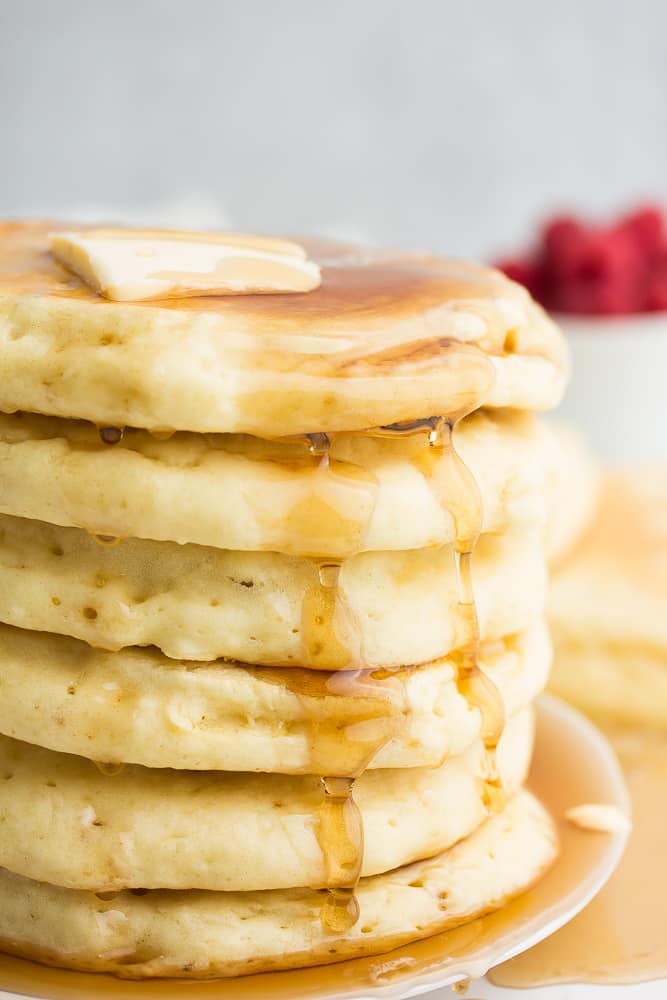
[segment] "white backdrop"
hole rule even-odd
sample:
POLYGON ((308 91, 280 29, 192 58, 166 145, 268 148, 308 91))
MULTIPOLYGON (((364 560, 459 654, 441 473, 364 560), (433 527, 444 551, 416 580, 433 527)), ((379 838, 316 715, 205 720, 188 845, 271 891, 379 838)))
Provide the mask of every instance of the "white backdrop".
POLYGON ((600 211, 642 195, 667 196, 667 4, 660 0, 496 0, 112 0, 0 0, 0 214, 83 212, 102 205, 107 213, 158 221, 300 231, 319 229, 363 235, 378 240, 481 256, 515 242, 547 207, 573 204, 600 211))

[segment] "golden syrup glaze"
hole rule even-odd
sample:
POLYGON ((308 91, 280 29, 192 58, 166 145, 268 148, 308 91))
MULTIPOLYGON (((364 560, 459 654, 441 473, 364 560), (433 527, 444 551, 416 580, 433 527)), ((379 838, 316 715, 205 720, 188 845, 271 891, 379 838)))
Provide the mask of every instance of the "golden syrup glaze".
MULTIPOLYGON (((415 460, 440 505, 452 516, 457 531, 454 552, 458 579, 462 645, 458 657, 458 688, 469 703, 480 710, 483 737, 488 755, 484 797, 489 811, 499 811, 505 803, 494 755, 504 726, 504 710, 499 692, 478 666, 479 632, 472 577, 473 551, 482 526, 483 513, 479 488, 452 444, 455 423, 478 406, 480 400, 468 400, 465 408, 447 417, 436 417, 370 430, 383 437, 419 435, 425 443, 415 460)), ((324 796, 319 819, 319 837, 329 878, 329 890, 322 909, 323 929, 335 934, 355 924, 359 912, 354 896, 363 857, 363 824, 353 796, 354 782, 395 732, 397 715, 389 712, 380 726, 375 718, 374 739, 352 741, 346 774, 322 774, 324 796)), ((318 581, 309 588, 303 599, 301 633, 304 666, 314 667, 324 652, 328 666, 336 665, 346 679, 346 693, 353 693, 362 675, 367 686, 373 677, 364 662, 360 631, 339 584, 340 562, 318 562, 318 581)), ((307 436, 309 450, 322 469, 330 468, 331 435, 318 433, 307 436)), ((320 528, 326 537, 329 527, 324 519, 320 528)))
MULTIPOLYGON (((391 692, 381 672, 370 670, 364 661, 359 627, 339 585, 340 562, 319 560, 315 580, 303 597, 301 622, 302 662, 306 670, 294 676, 295 690, 307 688, 304 678, 318 674, 323 656, 328 673, 319 681, 309 681, 328 696, 365 699, 362 717, 336 731, 336 754, 330 754, 331 732, 326 739, 314 738, 308 765, 309 773, 321 773, 324 793, 319 821, 319 836, 332 889, 323 905, 323 925, 332 932, 341 932, 345 921, 355 922, 357 909, 353 894, 363 858, 363 833, 361 820, 353 795, 354 780, 360 776, 378 751, 396 734, 404 709, 405 690, 398 677, 391 692), (326 763, 346 759, 335 775, 326 774, 326 763)), ((370 433, 383 437, 417 435, 425 442, 414 460, 440 504, 453 519, 457 534, 454 548, 459 592, 461 650, 457 653, 459 690, 469 703, 481 711, 482 733, 489 754, 486 779, 486 802, 491 812, 502 808, 503 800, 495 765, 495 749, 504 724, 501 697, 477 664, 479 637, 472 578, 472 555, 482 522, 481 499, 474 478, 456 453, 453 442, 454 423, 473 408, 469 403, 465 412, 449 418, 441 417, 378 428, 370 433)), ((333 472, 329 454, 332 436, 319 431, 304 438, 311 459, 326 476, 333 472)), ((320 511, 319 529, 324 538, 341 531, 340 519, 331 511, 320 511)), ((93 535, 101 545, 116 545, 122 540, 113 536, 93 535)), ((119 443, 121 431, 109 427, 108 443, 119 443)), ((372 514, 372 504, 367 509, 367 521, 372 514)), ((114 773, 101 764, 102 773, 114 773)), ((359 525, 362 535, 367 522, 359 525)))
MULTIPOLYGON (((355 895, 355 889, 360 877, 363 858, 363 821, 353 794, 354 782, 380 748, 390 740, 393 733, 389 725, 380 725, 370 742, 351 740, 343 733, 348 755, 345 773, 330 775, 311 758, 313 769, 321 773, 323 796, 318 819, 318 838, 325 862, 327 892, 320 913, 324 933, 341 934, 354 925, 359 917, 359 907, 355 895)), ((313 665, 323 650, 343 667, 353 667, 347 674, 346 690, 354 694, 359 677, 365 674, 356 641, 358 631, 345 603, 339 584, 340 562, 319 563, 317 580, 306 592, 302 604, 301 637, 304 665, 313 665), (342 636, 342 616, 352 623, 342 636)), ((307 436, 309 449, 319 467, 326 473, 330 467, 329 451, 331 442, 327 433, 315 433, 307 436)), ((316 738, 313 742, 318 757, 323 751, 316 738)), ((329 525, 326 521, 321 525, 324 532, 328 532, 329 525)), ((383 722, 393 722, 391 714, 383 722)))
POLYGON ((114 445, 119 443, 123 437, 125 428, 107 426, 98 428, 99 437, 102 443, 108 445, 114 445))
POLYGON ((120 775, 125 768, 125 764, 121 762, 109 762, 93 761, 93 763, 102 775, 109 777, 114 777, 120 775))
POLYGON ((222 333, 262 335, 268 330, 282 338, 278 349, 263 341, 261 352, 253 353, 253 364, 277 372, 300 372, 329 377, 387 376, 394 373, 401 378, 438 369, 442 380, 456 375, 446 396, 460 410, 465 402, 457 399, 456 385, 478 394, 491 386, 479 384, 479 356, 517 353, 546 359, 565 374, 566 358, 562 342, 523 289, 494 270, 431 254, 382 250, 317 239, 300 240, 308 255, 322 268, 322 286, 304 294, 215 295, 130 303, 109 303, 52 258, 47 237, 59 224, 41 221, 0 223, 0 302, 35 297, 53 302, 72 300, 108 310, 130 310, 139 324, 142 311, 215 314, 222 333))
MULTIPOLYGON (((330 775, 325 768, 330 759, 326 742, 314 738, 309 763, 309 772, 322 774, 323 796, 318 823, 318 835, 325 860, 329 890, 321 911, 324 930, 336 934, 353 925, 359 914, 353 890, 359 878, 363 854, 363 823, 353 795, 354 783, 380 749, 392 739, 402 718, 404 688, 399 682, 393 690, 393 698, 387 699, 387 683, 379 697, 368 697, 379 677, 364 661, 360 631, 339 584, 340 562, 317 560, 317 576, 303 597, 300 632, 303 667, 321 669, 323 659, 328 675, 319 683, 329 696, 367 697, 372 715, 340 730, 336 735, 345 748, 345 767, 330 775)), ((485 796, 489 811, 499 811, 504 801, 495 763, 495 749, 503 729, 503 705, 497 690, 478 666, 479 633, 472 580, 472 555, 482 524, 481 498, 475 480, 454 449, 453 432, 457 420, 475 408, 469 399, 465 410, 448 417, 435 417, 400 425, 382 427, 370 432, 382 437, 419 435, 425 444, 414 460, 441 506, 452 516, 456 530, 455 558, 459 593, 461 647, 457 655, 459 692, 480 711, 483 737, 488 753, 485 796)), ((332 472, 329 454, 332 436, 320 432, 307 435, 305 441, 312 460, 325 476, 332 472)), ((320 511, 319 530, 324 538, 342 529, 335 511, 320 511)), ((114 544, 119 540, 95 535, 101 544, 114 544)))
MULTIPOLYGON (((415 317, 422 330, 425 317, 449 302, 459 309, 475 299, 492 303, 503 294, 524 301, 526 296, 498 273, 483 267, 430 255, 376 250, 326 240, 309 239, 299 241, 307 252, 323 267, 324 279, 321 287, 303 295, 283 294, 244 296, 240 303, 230 296, 161 301, 158 308, 188 311, 209 311, 266 318, 279 327, 286 323, 295 332, 311 323, 331 325, 354 319, 364 325, 373 325, 415 317)), ((13 295, 31 295, 80 299, 91 304, 100 304, 105 301, 80 279, 57 263, 50 253, 48 234, 59 227, 54 221, 0 222, 0 298, 13 295)), ((414 351, 426 362, 424 345, 429 340, 421 340, 414 351)), ((184 235, 175 230, 169 236, 176 239, 184 235)), ((83 232, 94 227, 75 226, 83 232)))
POLYGON ((379 250, 317 240, 302 240, 305 251, 322 270, 322 286, 304 294, 219 295, 128 303, 108 302, 55 262, 48 249, 48 234, 63 225, 34 222, 0 224, 0 310, 12 331, 4 353, 11 364, 0 394, 4 410, 20 409, 91 420, 103 426, 136 425, 150 430, 171 427, 198 432, 243 432, 261 436, 301 434, 317 429, 351 431, 432 414, 462 412, 472 397, 495 406, 546 407, 559 401, 567 372, 567 350, 561 335, 524 289, 494 271, 430 254, 379 250), (37 323, 47 351, 31 341, 37 323), (53 357, 72 368, 64 381, 53 357), (105 371, 104 391, 99 391, 99 372, 105 371), (508 355, 521 358, 519 367, 507 361, 508 355), (188 365, 179 365, 180 356, 188 355, 188 365), (97 365, 97 382, 90 374, 97 365))

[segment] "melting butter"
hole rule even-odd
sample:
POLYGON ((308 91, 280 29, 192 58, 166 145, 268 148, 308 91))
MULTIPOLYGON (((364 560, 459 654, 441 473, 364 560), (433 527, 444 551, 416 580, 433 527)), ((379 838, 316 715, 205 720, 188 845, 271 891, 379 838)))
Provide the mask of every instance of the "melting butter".
POLYGON ((92 229, 82 231, 54 233, 50 235, 51 251, 55 259, 77 275, 99 294, 113 301, 135 301, 193 296, 263 293, 294 293, 311 291, 321 284, 320 269, 301 246, 285 240, 245 235, 121 229, 92 229))

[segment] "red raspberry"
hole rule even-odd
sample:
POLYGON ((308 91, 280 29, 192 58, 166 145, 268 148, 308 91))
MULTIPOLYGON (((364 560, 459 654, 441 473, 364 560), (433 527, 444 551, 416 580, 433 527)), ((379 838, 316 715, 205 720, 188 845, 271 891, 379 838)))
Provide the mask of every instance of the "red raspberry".
POLYGON ((579 257, 579 264, 576 272, 577 276, 591 280, 619 280, 626 282, 631 279, 635 281, 641 272, 642 264, 641 253, 632 239, 627 233, 619 230, 599 230, 592 231, 583 239, 579 257))
POLYGON ((656 206, 642 206, 620 220, 618 228, 629 234, 644 255, 652 257, 665 247, 665 222, 663 214, 660 208, 656 206))
POLYGON ((644 291, 643 308, 648 311, 667 311, 667 251, 663 251, 656 261, 647 278, 644 291))
POLYGON ((593 282, 579 280, 560 287, 551 306, 554 311, 571 314, 588 315, 619 315, 633 313, 639 309, 639 301, 633 287, 626 284, 617 282, 605 283, 597 281, 593 282))
POLYGON ((500 263, 509 276, 522 283, 545 307, 554 311, 586 315, 615 315, 667 309, 667 220, 657 206, 645 205, 626 215, 616 224, 605 227, 584 224, 571 215, 556 216, 544 225, 539 244, 532 254, 500 263))
POLYGON ((509 278, 527 288, 533 296, 539 297, 540 289, 540 280, 539 270, 533 262, 526 258, 513 258, 498 261, 495 266, 500 270, 509 278))
POLYGON ((578 269, 582 247, 586 232, 584 228, 575 218, 568 216, 560 216, 553 219, 544 226, 541 236, 543 266, 547 273, 563 275, 571 274, 578 269))

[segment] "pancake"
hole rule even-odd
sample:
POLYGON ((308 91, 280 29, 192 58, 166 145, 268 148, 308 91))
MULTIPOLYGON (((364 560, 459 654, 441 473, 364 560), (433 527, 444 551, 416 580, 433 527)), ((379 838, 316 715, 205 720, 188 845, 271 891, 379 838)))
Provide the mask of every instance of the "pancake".
MULTIPOLYGON (((348 754, 363 738, 363 725, 386 724, 389 740, 369 762, 371 768, 433 766, 464 751, 480 735, 481 717, 457 689, 457 663, 451 658, 386 675, 381 673, 348 678, 346 671, 333 674, 288 668, 257 668, 219 662, 203 663, 167 659, 155 649, 130 649, 113 653, 96 650, 77 640, 0 626, 0 733, 44 747, 108 762, 127 761, 153 767, 296 773, 330 770, 342 774, 349 770, 348 754)), ((551 657, 548 634, 542 622, 526 632, 481 646, 479 663, 499 691, 507 719, 527 705, 545 685, 551 657)))
MULTIPOLYGON (((332 439, 328 464, 308 452, 308 441, 268 441, 247 436, 178 433, 168 440, 159 440, 144 431, 128 430, 114 446, 104 445, 94 424, 25 414, 0 415, 0 512, 66 526, 80 527, 97 534, 188 542, 235 550, 266 550, 298 555, 345 557, 361 550, 419 549, 456 540, 457 526, 423 461, 428 445, 425 433, 391 439, 344 435, 332 439)), ((537 420, 526 414, 479 412, 460 422, 454 434, 456 449, 478 483, 483 511, 482 531, 498 533, 515 527, 529 528, 543 522, 546 437, 537 420)))
POLYGON ((361 881, 358 891, 361 919, 343 935, 323 935, 319 919, 322 894, 305 889, 234 893, 159 891, 138 895, 126 891, 106 901, 91 893, 57 887, 0 870, 0 947, 12 953, 78 969, 111 972, 130 979, 157 976, 207 978, 335 962, 353 956, 376 954, 469 921, 499 907, 535 882, 553 861, 557 850, 555 828, 547 813, 528 792, 520 793, 469 837, 437 857, 361 881))
MULTIPOLYGON (((317 566, 312 561, 271 553, 242 553, 191 545, 130 539, 108 548, 81 530, 0 515, 0 621, 23 628, 72 635, 100 648, 117 649, 131 645, 156 645, 169 657, 198 660, 225 657, 263 665, 302 665, 322 670, 359 666, 398 666, 438 659, 471 639, 469 618, 460 609, 453 548, 399 552, 363 553, 343 563, 337 588, 321 583, 317 566)), ((545 573, 541 532, 482 536, 475 553, 475 591, 482 639, 498 639, 527 627, 541 617, 544 599, 545 573)))
MULTIPOLYGON (((240 891, 308 886, 318 888, 327 884, 326 860, 320 841, 320 813, 325 793, 317 776, 158 770, 129 765, 114 777, 101 773, 91 761, 0 738, 0 866, 34 879, 74 888, 106 891, 132 887, 240 891)), ((488 765, 483 744, 478 739, 464 753, 435 768, 366 771, 355 783, 355 800, 361 812, 364 831, 363 875, 374 875, 440 852, 475 830, 488 813, 485 788, 488 765)), ((532 749, 533 716, 528 708, 507 725, 498 748, 498 770, 505 790, 513 794, 526 777, 532 749)))
POLYGON ((543 425, 544 447, 542 458, 546 469, 545 483, 546 487, 545 495, 547 506, 546 531, 546 552, 550 566, 556 566, 564 560, 589 527, 596 514, 599 498, 601 477, 596 462, 582 437, 575 428, 563 422, 550 420, 543 425))
POLYGON ((658 467, 610 471, 604 481, 600 507, 591 529, 552 579, 549 610, 557 654, 552 689, 602 720, 664 727, 667 720, 667 616, 664 609, 667 596, 667 470, 658 467))
POLYGON ((59 225, 29 222, 4 224, 0 230, 0 327, 4 332, 0 354, 0 411, 12 412, 18 409, 120 426, 212 432, 239 432, 271 437, 322 431, 356 430, 435 415, 453 416, 483 406, 541 409, 555 405, 561 397, 567 373, 566 344, 554 324, 523 288, 494 271, 437 257, 302 240, 306 252, 322 269, 322 287, 309 293, 194 298, 147 303, 107 302, 51 258, 47 235, 59 225))

